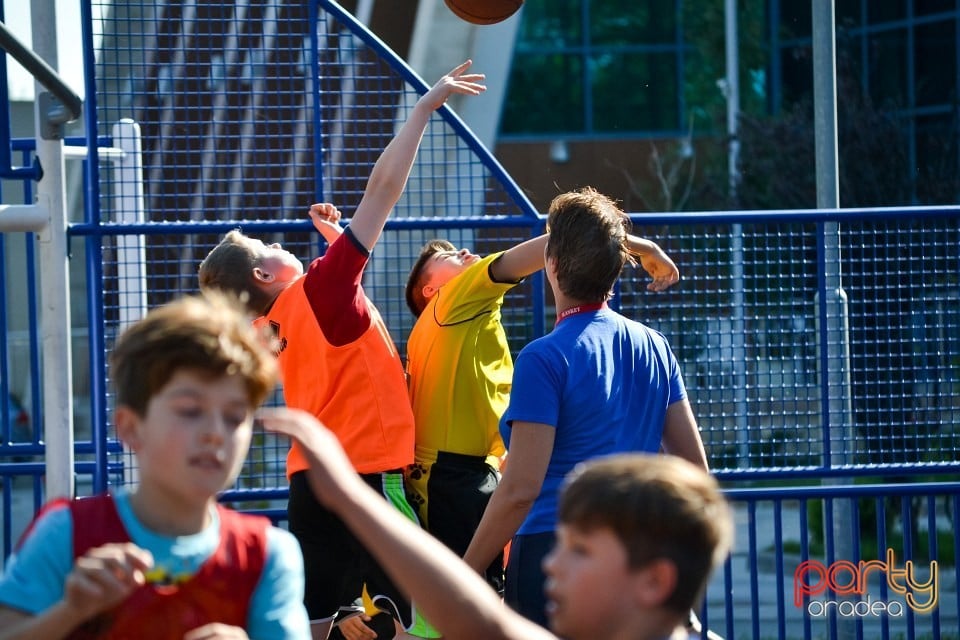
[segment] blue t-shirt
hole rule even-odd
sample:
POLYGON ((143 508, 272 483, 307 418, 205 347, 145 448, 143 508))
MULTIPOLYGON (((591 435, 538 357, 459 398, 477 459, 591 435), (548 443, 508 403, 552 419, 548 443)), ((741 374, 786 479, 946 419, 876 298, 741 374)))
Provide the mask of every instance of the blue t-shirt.
MULTIPOLYGON (((72 569, 75 561, 72 550, 73 526, 70 509, 65 506, 50 511, 37 521, 21 549, 11 556, 0 582, 0 604, 35 615, 40 614, 63 598, 65 579, 72 569)), ((303 603, 304 570, 302 556, 296 540, 289 532, 270 526, 267 530, 267 554, 262 574, 251 599, 247 631, 252 640, 310 638, 309 622, 303 603)), ((153 554, 154 567, 151 571, 161 572, 173 579, 193 575, 216 550, 219 543, 219 517, 213 509, 213 524, 195 535, 172 537, 162 536, 146 528, 134 515, 127 492, 120 490, 114 496, 117 512, 132 542, 153 554)))
POLYGON ((564 478, 578 463, 600 456, 625 452, 657 452, 660 447, 667 407, 687 396, 678 363, 665 337, 658 332, 605 308, 574 314, 562 320, 551 333, 528 344, 516 358, 510 404, 500 422, 500 430, 508 451, 513 421, 533 422, 554 426, 556 431, 553 449, 541 491, 517 534, 529 534, 553 531, 556 527, 558 492, 564 478))

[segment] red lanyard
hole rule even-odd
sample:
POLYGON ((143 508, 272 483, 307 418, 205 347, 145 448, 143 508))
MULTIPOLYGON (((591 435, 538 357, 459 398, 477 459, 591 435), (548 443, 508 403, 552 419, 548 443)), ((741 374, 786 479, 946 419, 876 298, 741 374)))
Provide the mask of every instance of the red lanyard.
POLYGON ((578 305, 568 308, 558 313, 556 323, 557 325, 563 320, 573 315, 595 311, 607 307, 607 302, 601 302, 599 303, 594 303, 578 305))

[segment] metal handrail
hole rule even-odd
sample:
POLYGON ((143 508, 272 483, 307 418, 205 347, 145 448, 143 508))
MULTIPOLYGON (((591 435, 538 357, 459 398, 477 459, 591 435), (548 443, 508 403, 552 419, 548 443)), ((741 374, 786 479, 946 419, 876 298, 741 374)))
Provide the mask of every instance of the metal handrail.
POLYGON ((70 118, 62 122, 67 122, 78 119, 82 111, 82 100, 45 61, 21 43, 17 38, 7 27, 4 22, 0 21, 0 46, 17 60, 24 68, 56 97, 68 110, 70 118))

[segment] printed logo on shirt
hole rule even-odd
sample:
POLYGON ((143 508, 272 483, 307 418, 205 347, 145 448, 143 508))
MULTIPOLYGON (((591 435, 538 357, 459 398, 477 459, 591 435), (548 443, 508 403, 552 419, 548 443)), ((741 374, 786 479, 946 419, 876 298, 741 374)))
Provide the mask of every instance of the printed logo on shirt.
POLYGON ((188 581, 193 575, 188 572, 174 572, 163 566, 156 567, 148 571, 143 575, 146 583, 161 587, 173 587, 178 586, 188 581))
POLYGON ((287 346, 287 339, 284 337, 280 337, 280 332, 281 330, 280 323, 275 321, 271 320, 269 324, 273 337, 277 340, 275 353, 278 354, 285 350, 287 346))

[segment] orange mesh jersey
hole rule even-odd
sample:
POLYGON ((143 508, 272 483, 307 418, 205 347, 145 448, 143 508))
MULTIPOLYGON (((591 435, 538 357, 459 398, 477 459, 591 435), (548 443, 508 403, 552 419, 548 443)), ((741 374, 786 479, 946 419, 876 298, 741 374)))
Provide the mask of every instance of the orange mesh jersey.
MULTIPOLYGON (((318 324, 303 288, 305 278, 300 278, 280 294, 266 316, 257 320, 258 324, 269 324, 277 336, 280 347, 279 360, 286 406, 310 412, 336 434, 358 473, 376 473, 405 467, 413 462, 414 420, 408 397, 403 369, 397 350, 376 308, 368 302, 371 320, 369 328, 353 342, 340 346, 330 344, 318 324)), ((287 457, 287 477, 309 467, 298 444, 294 442, 287 457)))

